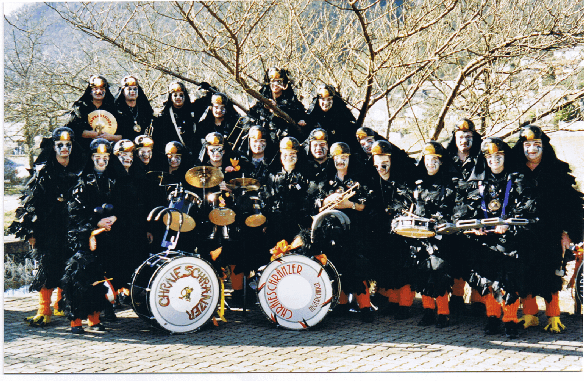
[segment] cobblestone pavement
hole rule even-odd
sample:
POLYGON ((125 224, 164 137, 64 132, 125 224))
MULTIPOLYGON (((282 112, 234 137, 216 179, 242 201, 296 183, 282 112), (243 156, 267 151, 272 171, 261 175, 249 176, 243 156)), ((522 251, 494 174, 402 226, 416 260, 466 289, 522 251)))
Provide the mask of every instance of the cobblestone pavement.
POLYGON ((30 328, 22 320, 34 314, 39 296, 35 293, 25 297, 4 299, 4 374, 54 373, 163 373, 202 372, 209 373, 254 372, 396 372, 417 371, 582 371, 583 345, 582 315, 562 313, 561 320, 569 328, 566 334, 552 335, 541 330, 547 320, 543 311, 539 311, 540 327, 521 332, 518 339, 508 341, 504 334, 487 336, 483 332, 485 317, 476 317, 467 312, 452 317, 452 326, 441 329, 433 327, 421 328, 416 325, 422 315, 421 301, 417 298, 411 309, 412 318, 397 321, 392 316, 378 316, 373 323, 361 323, 357 312, 347 316, 329 315, 316 327, 303 331, 289 331, 273 325, 255 305, 243 317, 241 310, 226 312, 227 323, 220 322, 219 326, 208 325, 196 333, 172 335, 154 329, 137 317, 130 307, 116 312, 119 318, 116 322, 106 324, 106 331, 72 336, 66 318, 57 316, 47 328, 30 328))

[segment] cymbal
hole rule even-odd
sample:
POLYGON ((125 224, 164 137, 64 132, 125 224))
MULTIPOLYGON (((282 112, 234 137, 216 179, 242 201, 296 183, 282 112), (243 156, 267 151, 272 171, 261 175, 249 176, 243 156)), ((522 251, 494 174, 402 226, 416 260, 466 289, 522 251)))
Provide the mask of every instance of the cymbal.
POLYGON ((255 190, 259 189, 260 185, 259 181, 255 179, 251 178, 237 178, 230 180, 229 183, 234 186, 246 188, 246 190, 255 190))
POLYGON ((198 188, 210 188, 215 186, 219 184, 223 181, 224 176, 220 169, 212 166, 197 166, 199 167, 194 167, 188 170, 185 176, 185 180, 191 185, 198 188))
POLYGON ((88 114, 88 122, 92 129, 100 134, 103 133, 115 134, 117 127, 117 122, 114 116, 110 112, 103 110, 96 110, 88 114))

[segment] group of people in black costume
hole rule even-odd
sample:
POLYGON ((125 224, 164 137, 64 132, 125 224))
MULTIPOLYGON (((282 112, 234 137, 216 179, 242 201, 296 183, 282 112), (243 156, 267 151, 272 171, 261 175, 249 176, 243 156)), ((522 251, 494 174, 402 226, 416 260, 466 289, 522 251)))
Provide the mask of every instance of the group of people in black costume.
POLYGON ((421 294, 424 313, 418 325, 449 326, 450 312, 465 309, 464 292, 466 283, 472 288, 471 303, 487 315, 486 334, 500 333, 502 320, 507 337, 517 337, 519 329, 538 326, 536 295, 546 300, 547 331, 562 333, 558 294, 562 287, 561 272, 570 243, 582 241, 582 194, 577 191, 568 164, 558 159, 548 137, 538 126, 524 125, 513 148, 498 137, 481 138, 468 118, 457 123, 446 146, 434 141, 427 142, 418 161, 368 127, 360 127, 338 92, 330 85, 319 86, 308 111, 296 97, 288 71, 270 67, 260 93, 297 123, 282 118, 269 106, 258 101, 244 115, 227 96, 204 82, 200 88, 202 96, 192 99, 183 83, 171 82, 162 112, 155 114, 135 75, 124 77, 115 97, 103 76, 92 76, 83 96, 74 104, 69 122, 41 142, 41 150, 11 231, 29 241, 38 268, 31 289, 40 292, 40 305, 36 315, 26 319, 33 327, 49 324, 52 314, 68 316, 73 334, 83 333, 82 321, 86 319, 90 330, 105 330, 102 319, 116 319, 112 306, 125 300, 134 270, 152 253, 160 252, 170 245, 180 251, 196 253, 214 265, 218 273, 231 278, 231 305, 242 304, 245 277, 274 258, 293 252, 333 262, 341 275, 343 287, 335 313, 349 310, 353 298, 362 321, 372 322, 377 314, 391 314, 397 319, 409 318, 416 291, 421 294), (395 221, 405 215, 433 221, 433 226, 471 220, 520 218, 528 223, 473 227, 450 234, 435 234, 423 239, 396 234, 395 221), (149 212, 179 193, 194 195, 189 213, 198 226, 181 234, 178 242, 170 242, 164 224, 148 220, 149 212), (220 170, 224 181, 203 190, 184 180, 188 170, 202 165, 220 170), (93 130, 87 115, 96 110, 106 110, 115 117, 118 127, 114 134, 93 130), (230 227, 216 225, 207 218, 209 202, 236 210, 235 221, 230 227), (251 225, 242 221, 253 208, 260 208, 265 218, 251 225), (232 179, 255 179, 259 185, 253 188, 230 186, 232 179), (51 295, 55 288, 59 291, 51 312, 51 295), (341 210, 344 217, 326 211, 341 210), (375 281, 375 293, 371 296, 371 281, 375 281), (516 315, 522 302, 523 317, 516 315), (318 229, 314 229, 314 215, 318 221, 318 229))

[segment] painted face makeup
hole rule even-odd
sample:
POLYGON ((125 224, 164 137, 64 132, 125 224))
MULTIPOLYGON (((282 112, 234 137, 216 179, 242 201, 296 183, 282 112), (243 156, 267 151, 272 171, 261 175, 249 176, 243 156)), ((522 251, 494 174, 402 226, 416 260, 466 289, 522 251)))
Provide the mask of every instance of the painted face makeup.
POLYGON ((56 153, 56 155, 62 158, 68 157, 71 153, 72 147, 72 142, 70 141, 59 141, 54 143, 54 149, 56 153))
POLYGON ((366 137, 360 140, 360 144, 364 152, 368 154, 369 155, 371 154, 371 150, 372 146, 375 141, 373 137, 366 137))
POLYGON ((493 154, 487 155, 485 156, 488 165, 492 172, 492 173, 497 174, 503 172, 504 168, 505 155, 502 153, 498 152, 493 154))
POLYGON ((138 95, 138 86, 126 86, 124 89, 124 95, 126 99, 126 101, 134 101, 137 99, 138 95))
POLYGON ((224 117, 226 113, 226 109, 224 105, 213 105, 212 108, 212 112, 214 117, 217 118, 222 118, 224 117))
POLYGON ((109 163, 109 159, 110 155, 109 153, 95 153, 93 154, 92 155, 92 160, 94 163, 94 167, 95 171, 100 173, 104 171, 107 167, 109 163))
POLYGON ((105 96, 105 87, 97 86, 91 88, 91 93, 94 100, 103 100, 105 96))
POLYGON ((225 151, 224 150, 223 146, 213 146, 209 145, 208 147, 207 145, 207 152, 209 156, 212 161, 217 162, 221 161, 225 151))
POLYGON ((391 157, 388 155, 374 155, 373 158, 374 167, 375 167, 377 171, 380 176, 381 177, 386 180, 389 178, 391 165, 391 157))
POLYGON ((332 96, 328 96, 330 97, 319 98, 318 103, 319 101, 319 105, 324 112, 325 112, 329 111, 332 107, 333 103, 333 98, 332 96))
POLYGON ((459 151, 462 152, 467 152, 471 149, 473 142, 473 136, 472 132, 466 131, 457 131, 455 134, 456 145, 459 151))
POLYGON ((424 162, 427 172, 429 176, 432 176, 438 173, 439 169, 440 169, 441 161, 439 157, 434 155, 425 155, 424 158, 424 162))
POLYGON ((337 155, 333 157, 334 161, 335 167, 338 170, 344 170, 348 168, 349 162, 349 156, 351 155, 344 154, 340 154, 342 155, 337 155))
POLYGON ((152 148, 150 147, 142 147, 138 149, 138 156, 143 163, 147 165, 148 165, 152 157, 152 148))
POLYGON ((327 156, 328 152, 328 143, 325 141, 313 141, 311 142, 310 143, 310 149, 311 153, 316 160, 321 160, 325 158, 327 156))
POLYGON ((120 152, 117 156, 120 161, 126 170, 132 166, 133 162, 133 153, 131 152, 120 152))
POLYGON ((175 169, 179 167, 182 161, 182 155, 180 154, 169 154, 171 155, 167 155, 169 164, 171 168, 175 169))
POLYGON ((176 91, 178 92, 173 92, 171 95, 171 100, 175 108, 180 108, 184 105, 184 101, 185 97, 183 92, 181 91, 176 91))
POLYGON ((533 140, 523 142, 523 146, 524 154, 528 161, 532 163, 540 163, 543 153, 543 145, 541 139, 533 140))
POLYGON ((262 139, 250 138, 249 142, 251 151, 255 154, 259 154, 264 153, 265 150, 267 145, 266 139, 262 139))
POLYGON ((296 163, 297 163, 297 152, 289 150, 282 150, 281 153, 280 158, 281 156, 281 162, 285 169, 292 169, 294 168, 296 163))

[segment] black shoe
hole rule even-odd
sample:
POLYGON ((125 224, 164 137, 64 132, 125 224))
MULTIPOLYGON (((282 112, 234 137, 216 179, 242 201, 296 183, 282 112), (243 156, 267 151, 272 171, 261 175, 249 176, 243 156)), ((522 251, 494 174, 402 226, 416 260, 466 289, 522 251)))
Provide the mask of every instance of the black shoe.
POLYGON ((350 312, 351 307, 349 303, 345 304, 339 304, 333 309, 331 314, 334 316, 348 316, 350 312))
POLYGON ((449 320, 449 316, 447 315, 438 315, 436 321, 436 325, 434 325, 438 328, 444 328, 449 326, 450 325, 449 320))
POLYGON ((462 296, 459 296, 451 295, 449 302, 449 309, 451 313, 458 313, 464 310, 465 305, 464 300, 462 296))
POLYGON ((410 317, 409 308, 410 307, 402 306, 398 306, 397 310, 395 314, 395 319, 400 320, 408 319, 410 317))
POLYGON ((243 308, 243 298, 244 300, 243 290, 234 290, 231 294, 231 300, 228 305, 232 308, 243 308))
POLYGON ((500 322, 499 318, 493 316, 489 316, 487 320, 487 324, 484 330, 486 335, 491 335, 498 334, 500 331, 500 322))
POLYGON ((371 307, 366 307, 359 310, 360 312, 360 317, 362 322, 370 323, 374 321, 375 320, 374 309, 371 307))
POLYGON ((74 334, 84 334, 85 332, 85 331, 81 326, 71 327, 71 333, 74 334))
POLYGON ((474 316, 484 316, 486 313, 486 308, 484 304, 480 302, 473 302, 471 305, 471 314, 474 316))
POLYGON ((390 306, 390 304, 387 297, 378 293, 377 293, 371 297, 371 302, 377 309, 378 313, 383 314, 385 315, 387 310, 390 306))
POLYGON ((436 317, 435 316, 435 311, 432 309, 424 309, 424 314, 422 319, 418 322, 418 326, 429 326, 435 324, 436 317))
POLYGON ((505 333, 506 337, 510 339, 514 339, 518 337, 518 324, 514 322, 506 322, 505 325, 505 333))
POLYGON ((117 320, 117 316, 115 314, 113 305, 111 303, 107 303, 106 307, 104 308, 103 315, 103 320, 107 322, 114 322, 117 320))
POLYGON ((105 331, 105 328, 103 324, 99 323, 98 324, 91 326, 88 327, 88 329, 94 331, 98 331, 102 332, 105 331))
POLYGON ((399 305, 396 303, 389 302, 386 309, 381 313, 386 316, 395 315, 399 309, 399 305))

